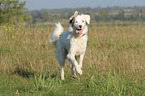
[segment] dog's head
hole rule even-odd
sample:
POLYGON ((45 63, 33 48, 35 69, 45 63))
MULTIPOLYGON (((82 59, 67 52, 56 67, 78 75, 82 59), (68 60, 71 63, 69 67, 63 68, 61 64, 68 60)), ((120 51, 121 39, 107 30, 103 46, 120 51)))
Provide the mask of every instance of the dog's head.
POLYGON ((74 33, 75 31, 75 34, 79 34, 80 35, 86 33, 85 28, 88 26, 86 25, 90 23, 90 16, 89 15, 81 14, 83 15, 78 15, 78 14, 77 10, 71 18, 70 17, 70 22, 69 22, 73 30, 74 33))

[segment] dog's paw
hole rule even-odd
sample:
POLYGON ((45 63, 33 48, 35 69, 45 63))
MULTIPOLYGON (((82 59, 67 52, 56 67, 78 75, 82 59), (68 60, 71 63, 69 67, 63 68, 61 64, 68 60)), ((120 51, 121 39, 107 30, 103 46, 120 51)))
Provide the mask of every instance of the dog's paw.
POLYGON ((82 75, 83 74, 82 70, 81 73, 78 74, 82 75))
POLYGON ((82 75, 82 71, 80 67, 77 67, 76 69, 79 74, 82 75))
POLYGON ((76 79, 78 77, 75 75, 71 76, 76 79))
POLYGON ((61 78, 61 80, 66 80, 63 78, 61 78))

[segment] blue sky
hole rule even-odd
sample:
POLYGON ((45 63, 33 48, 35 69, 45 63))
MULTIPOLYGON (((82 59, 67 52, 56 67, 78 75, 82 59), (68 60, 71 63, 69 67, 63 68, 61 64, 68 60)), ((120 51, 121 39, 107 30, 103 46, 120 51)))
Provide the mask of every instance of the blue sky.
POLYGON ((145 0, 20 0, 20 2, 25 1, 26 1, 26 6, 24 6, 30 10, 39 10, 43 8, 44 10, 45 8, 48 9, 64 8, 72 8, 87 7, 91 7, 93 8, 98 6, 102 7, 115 6, 145 6, 145 0))

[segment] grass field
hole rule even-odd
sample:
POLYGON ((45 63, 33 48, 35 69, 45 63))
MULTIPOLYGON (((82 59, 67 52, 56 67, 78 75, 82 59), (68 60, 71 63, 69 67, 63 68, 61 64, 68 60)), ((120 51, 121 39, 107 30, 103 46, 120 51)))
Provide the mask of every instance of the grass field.
POLYGON ((99 24, 93 23, 89 25, 89 29, 88 36, 89 36, 87 50, 84 58, 83 69, 82 67, 83 73, 80 77, 79 73, 77 79, 73 79, 71 76, 71 65, 66 59, 65 70, 65 81, 60 81, 60 71, 58 63, 55 58, 54 50, 55 50, 49 42, 49 35, 53 30, 53 25, 43 26, 37 25, 33 26, 13 25, 8 24, 0 27, 0 95, 5 96, 13 96, 17 95, 22 96, 81 96, 144 96, 145 94, 145 25, 141 24, 133 24, 131 22, 124 24, 118 22, 112 25, 109 23, 101 23, 99 24))

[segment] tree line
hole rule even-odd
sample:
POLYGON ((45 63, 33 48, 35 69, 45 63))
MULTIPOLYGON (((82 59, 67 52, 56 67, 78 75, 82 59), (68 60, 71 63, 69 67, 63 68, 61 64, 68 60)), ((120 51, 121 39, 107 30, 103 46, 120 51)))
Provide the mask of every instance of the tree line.
POLYGON ((58 9, 54 9, 48 10, 50 9, 32 10, 28 10, 28 9, 24 7, 27 1, 21 2, 18 0, 0 0, 0 24, 7 22, 14 23, 12 24, 19 22, 24 22, 24 21, 31 24, 33 23, 42 22, 51 22, 62 19, 61 20, 70 18, 71 16, 76 10, 81 14, 81 13, 88 14, 90 15, 92 20, 99 22, 104 21, 102 22, 107 22, 116 20, 123 21, 145 21, 145 6, 139 7, 140 6, 128 7, 116 7, 118 6, 103 8, 99 7, 93 8, 89 7, 77 8, 73 9, 69 8, 58 9))
POLYGON ((44 22, 46 21, 50 22, 56 20, 62 19, 66 19, 70 18, 73 13, 77 10, 81 15, 81 13, 85 14, 89 14, 91 17, 91 19, 96 21, 99 22, 103 21, 104 22, 112 21, 116 20, 123 21, 145 21, 145 7, 139 7, 135 6, 133 7, 111 7, 103 8, 99 7, 93 8, 88 7, 71 9, 67 8, 61 9, 52 9, 50 10, 46 9, 36 10, 26 11, 26 13, 30 14, 32 18, 31 17, 31 22, 34 23, 38 21, 40 22, 44 22))

